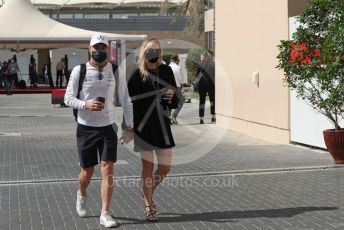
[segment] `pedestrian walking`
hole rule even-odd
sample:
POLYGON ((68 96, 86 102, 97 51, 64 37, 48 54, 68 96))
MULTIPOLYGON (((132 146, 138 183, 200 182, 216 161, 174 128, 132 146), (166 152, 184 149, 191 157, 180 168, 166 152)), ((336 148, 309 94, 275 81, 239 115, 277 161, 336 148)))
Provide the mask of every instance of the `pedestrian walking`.
MULTIPOLYGON (((110 214, 109 210, 113 189, 113 179, 114 163, 117 159, 117 126, 115 123, 115 113, 117 112, 114 105, 116 84, 113 73, 112 65, 107 61, 108 45, 108 40, 106 36, 99 34, 95 34, 91 39, 89 47, 89 51, 91 58, 89 62, 84 65, 76 66, 72 71, 70 80, 67 87, 64 101, 66 105, 78 109, 77 122, 77 145, 79 156, 81 171, 79 175, 79 188, 77 192, 76 210, 80 217, 87 217, 86 201, 88 196, 87 189, 94 171, 94 167, 99 163, 98 158, 100 159, 102 176, 101 191, 102 206, 100 212, 100 224, 106 227, 116 227, 117 223, 110 214), (82 88, 79 93, 80 74, 86 77, 82 82, 82 88)), ((131 141, 133 137, 133 115, 132 106, 128 92, 125 77, 123 76, 119 78, 118 93, 119 99, 123 108, 126 127, 123 132, 121 139, 123 143, 127 143, 131 141)))
POLYGON ((57 63, 56 68, 56 87, 62 88, 63 78, 63 74, 65 67, 64 59, 62 57, 61 60, 57 63))
POLYGON ((179 103, 177 108, 173 110, 173 114, 172 112, 170 119, 172 124, 178 124, 177 117, 183 106, 185 101, 185 97, 183 96, 182 89, 182 84, 186 83, 184 81, 184 80, 179 63, 180 63, 179 55, 173 55, 171 59, 170 66, 173 72, 177 88, 175 93, 179 100, 179 103))
POLYGON ((2 64, 1 62, 0 79, 0 83, 5 87, 6 91, 6 95, 11 95, 11 81, 9 77, 8 70, 8 64, 5 60, 2 64))
POLYGON ((199 65, 197 70, 196 75, 199 79, 198 80, 199 106, 199 110, 200 124, 204 124, 204 115, 206 98, 207 94, 209 96, 210 106, 210 111, 212 116, 211 120, 213 123, 216 122, 215 107, 215 66, 214 62, 209 55, 208 52, 203 52, 200 57, 201 61, 199 65))
POLYGON ((30 84, 30 88, 37 88, 38 77, 37 76, 36 65, 35 58, 32 57, 34 56, 31 56, 29 66, 29 76, 30 84))
POLYGON ((170 170, 172 158, 172 149, 175 145, 171 130, 169 117, 170 109, 175 109, 178 104, 178 99, 175 94, 176 85, 174 76, 172 70, 169 66, 162 64, 161 47, 157 38, 152 38, 144 41, 141 47, 138 63, 139 67, 131 76, 128 83, 129 94, 133 103, 134 121, 134 150, 140 154, 142 166, 142 171, 141 175, 142 183, 142 194, 145 203, 146 221, 158 221, 158 216, 157 209, 153 199, 153 195, 159 185, 170 170), (154 153, 157 158, 158 166, 154 173, 154 153))

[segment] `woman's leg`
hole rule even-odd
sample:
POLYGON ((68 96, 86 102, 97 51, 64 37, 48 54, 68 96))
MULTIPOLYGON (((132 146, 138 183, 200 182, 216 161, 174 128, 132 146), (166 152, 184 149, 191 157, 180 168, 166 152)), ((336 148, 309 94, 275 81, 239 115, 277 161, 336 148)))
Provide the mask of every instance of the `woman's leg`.
POLYGON ((154 174, 153 181, 153 192, 157 187, 163 180, 170 170, 171 169, 172 157, 172 148, 167 149, 157 150, 156 149, 156 154, 158 163, 158 167, 154 174))
POLYGON ((153 184, 153 178, 154 160, 153 151, 142 151, 140 153, 142 165, 141 180, 142 178, 142 187, 144 198, 145 204, 146 206, 150 206, 152 202, 153 184))

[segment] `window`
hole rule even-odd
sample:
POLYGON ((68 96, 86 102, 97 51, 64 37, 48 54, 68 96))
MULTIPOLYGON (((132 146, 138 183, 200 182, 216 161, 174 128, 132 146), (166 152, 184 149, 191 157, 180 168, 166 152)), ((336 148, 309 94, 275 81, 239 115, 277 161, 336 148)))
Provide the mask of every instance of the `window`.
POLYGON ((159 13, 140 13, 139 16, 159 16, 159 13))
POLYGON ((74 19, 83 19, 84 18, 83 14, 74 14, 74 19))
POLYGON ((84 17, 86 19, 109 19, 109 14, 85 14, 84 17))
POLYGON ((73 14, 59 14, 58 18, 59 16, 59 19, 73 19, 73 14))
POLYGON ((139 15, 136 13, 122 13, 120 14, 112 14, 112 18, 115 19, 128 19, 128 17, 137 16, 139 15))

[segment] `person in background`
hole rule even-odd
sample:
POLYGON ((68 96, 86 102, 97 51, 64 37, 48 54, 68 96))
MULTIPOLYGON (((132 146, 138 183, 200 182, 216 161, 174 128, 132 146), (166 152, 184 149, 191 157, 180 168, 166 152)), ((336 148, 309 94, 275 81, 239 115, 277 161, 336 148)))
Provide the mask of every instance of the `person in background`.
POLYGON ((181 68, 179 65, 180 61, 179 56, 177 55, 173 55, 171 59, 170 66, 174 74, 174 76, 177 88, 175 93, 179 100, 179 103, 177 109, 174 110, 170 118, 172 123, 174 124, 178 124, 177 117, 184 104, 185 100, 185 99, 182 92, 182 84, 184 83, 184 79, 182 75, 181 68))
POLYGON ((37 87, 37 83, 38 79, 37 80, 36 64, 35 60, 32 55, 32 57, 30 59, 29 68, 29 72, 30 86, 31 88, 35 88, 37 87))
POLYGON ((62 57, 61 60, 57 63, 56 68, 56 87, 62 88, 63 78, 63 72, 65 68, 65 65, 64 60, 62 57))
POLYGON ((13 58, 9 60, 8 69, 11 81, 12 88, 14 88, 18 86, 19 84, 18 74, 19 70, 18 63, 17 65, 16 59, 14 56, 13 58))
POLYGON ((208 94, 210 102, 210 111, 212 116, 211 121, 211 122, 215 123, 216 121, 215 108, 215 66, 214 62, 207 52, 203 52, 200 57, 201 61, 201 62, 198 67, 196 74, 200 79, 199 80, 198 86, 199 98, 199 110, 200 124, 204 124, 204 114, 206 98, 207 94, 208 94))
POLYGON ((9 76, 8 73, 7 68, 8 70, 8 64, 5 60, 2 64, 1 62, 0 79, 0 83, 2 83, 6 90, 6 95, 10 95, 12 94, 11 91, 11 86, 10 81, 8 77, 9 76))
POLYGON ((54 88, 55 87, 54 84, 51 71, 51 59, 49 55, 47 57, 46 69, 45 69, 48 80, 50 87, 50 88, 54 88))

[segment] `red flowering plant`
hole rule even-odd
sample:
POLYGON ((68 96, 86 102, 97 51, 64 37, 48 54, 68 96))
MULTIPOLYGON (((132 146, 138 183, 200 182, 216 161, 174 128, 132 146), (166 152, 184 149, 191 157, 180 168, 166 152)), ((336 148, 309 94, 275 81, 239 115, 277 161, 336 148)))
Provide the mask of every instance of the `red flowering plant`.
POLYGON ((295 90, 297 97, 303 100, 315 110, 327 117, 334 126, 335 129, 340 129, 340 123, 344 116, 344 0, 311 0, 307 6, 297 19, 300 24, 293 36, 293 40, 282 40, 278 46, 279 52, 277 58, 279 62, 277 68, 282 69, 284 73, 283 81, 291 90, 295 90))

